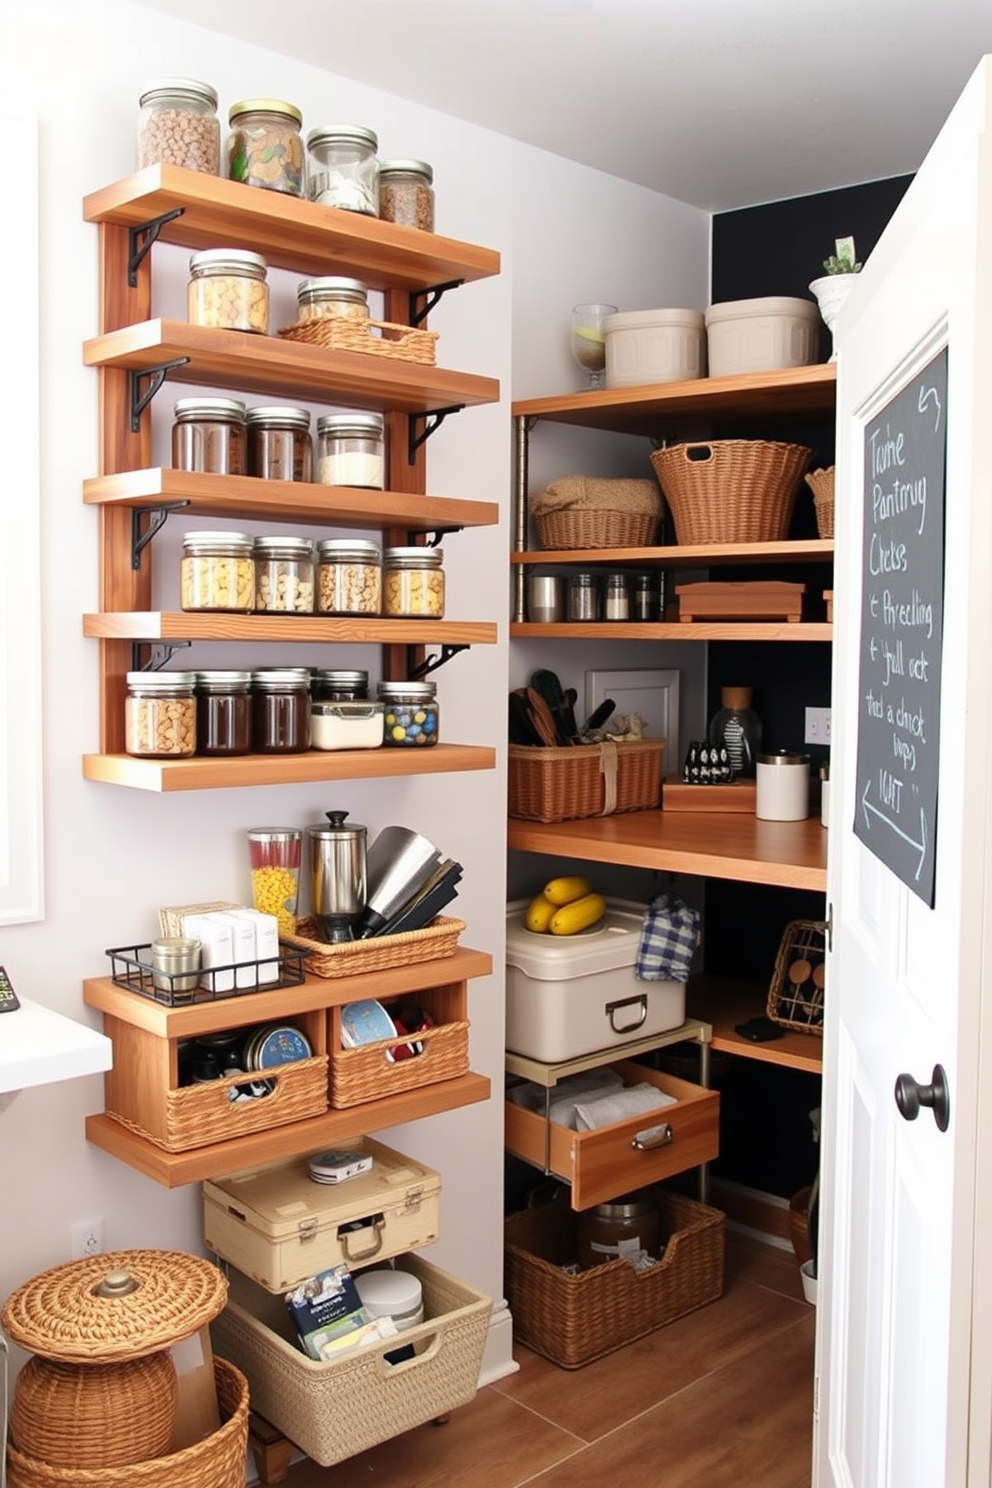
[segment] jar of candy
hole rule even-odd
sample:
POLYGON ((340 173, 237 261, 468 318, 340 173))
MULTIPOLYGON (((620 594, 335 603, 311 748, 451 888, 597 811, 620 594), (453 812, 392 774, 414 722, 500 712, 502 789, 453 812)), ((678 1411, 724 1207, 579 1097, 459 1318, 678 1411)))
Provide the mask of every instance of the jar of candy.
POLYGON ((192 756, 196 751, 196 702, 194 694, 195 676, 193 672, 138 671, 126 673, 127 693, 125 701, 125 753, 138 757, 161 758, 192 756))
POLYGON ((379 216, 383 220, 432 232, 435 218, 435 199, 433 187, 433 169, 428 163, 412 159, 383 161, 379 166, 379 216))
POLYGON ((383 489, 385 477, 383 418, 380 414, 349 413, 320 416, 317 425, 317 475, 320 483, 374 489, 383 489))
POLYGON ((436 684, 430 681, 404 682, 381 681, 378 685, 378 699, 383 705, 384 745, 399 747, 422 747, 434 745, 438 742, 439 709, 436 699, 436 684))
POLYGON ((248 474, 261 479, 307 482, 312 481, 312 443, 310 433, 310 413, 306 408, 264 406, 247 409, 246 418, 248 474))
POLYGON ((167 164, 215 175, 220 174, 220 126, 216 111, 218 100, 216 90, 208 84, 190 79, 161 79, 149 83, 140 96, 137 136, 137 165, 139 170, 155 164, 167 164))
POLYGON ((265 668, 252 672, 251 680, 253 724, 252 731, 254 749, 262 753, 301 753, 310 749, 310 674, 308 668, 265 668))
POLYGON ((357 279, 339 276, 324 276, 301 281, 297 287, 297 321, 301 323, 330 317, 366 322, 369 318, 368 294, 365 284, 357 279))
POLYGON ((236 103, 229 109, 228 174, 231 180, 299 197, 305 196, 305 152, 301 134, 302 112, 293 105, 277 99, 255 98, 236 103))
POLYGON ((383 614, 393 617, 429 618, 444 618, 445 582, 443 567, 443 550, 439 548, 415 547, 387 548, 383 554, 383 614))
POLYGON ((247 754, 251 749, 251 725, 250 672, 237 670, 199 671, 195 675, 195 688, 197 703, 197 753, 209 756, 234 756, 247 754))
POLYGON ((186 534, 183 539, 183 554, 181 562, 181 608, 186 611, 228 611, 251 613, 255 600, 255 571, 253 557, 253 538, 246 533, 201 531, 186 534))
POLYGON ((237 400, 222 398, 186 398, 175 401, 172 434, 172 462, 175 469, 198 472, 240 476, 246 474, 245 404, 237 400))
POLYGON ((359 126, 339 125, 312 129, 307 137, 309 164, 308 194, 311 200, 327 205, 372 216, 378 216, 378 138, 373 130, 359 126))
POLYGON ((379 615, 381 608, 381 550, 375 542, 358 539, 325 539, 318 542, 317 612, 323 614, 356 615, 379 615))
POLYGON ((187 318, 191 324, 212 328, 231 329, 267 335, 269 326, 269 296, 266 261, 258 254, 244 250, 220 248, 201 251, 192 255, 189 262, 189 279, 187 289, 187 318))
POLYGON ((314 599, 314 549, 311 540, 301 537, 276 535, 255 537, 253 551, 255 570, 255 611, 260 612, 282 612, 312 614, 314 599))

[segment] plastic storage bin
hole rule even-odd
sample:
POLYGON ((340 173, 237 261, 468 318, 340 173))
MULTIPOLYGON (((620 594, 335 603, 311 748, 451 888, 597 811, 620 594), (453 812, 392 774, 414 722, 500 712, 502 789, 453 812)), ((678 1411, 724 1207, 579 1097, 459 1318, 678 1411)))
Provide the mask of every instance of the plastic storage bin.
POLYGON ((717 303, 705 312, 708 343, 709 376, 713 377, 792 368, 816 363, 819 354, 820 316, 818 307, 812 300, 775 296, 717 303))
POLYGON ((606 386, 611 388, 696 379, 706 376, 707 362, 706 326, 703 312, 689 309, 649 309, 640 311, 616 313, 607 317, 604 323, 606 343, 606 386))

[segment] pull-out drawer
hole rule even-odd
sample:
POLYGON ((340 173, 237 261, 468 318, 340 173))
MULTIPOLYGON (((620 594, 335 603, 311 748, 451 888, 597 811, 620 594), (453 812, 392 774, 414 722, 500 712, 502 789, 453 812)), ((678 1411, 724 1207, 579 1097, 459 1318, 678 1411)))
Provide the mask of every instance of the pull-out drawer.
POLYGON ((505 1106, 505 1144, 507 1151, 571 1184, 572 1206, 582 1210, 713 1160, 718 1156, 719 1093, 625 1059, 603 1065, 619 1073, 625 1085, 649 1083, 676 1099, 673 1105, 590 1131, 577 1133, 507 1099, 505 1106))

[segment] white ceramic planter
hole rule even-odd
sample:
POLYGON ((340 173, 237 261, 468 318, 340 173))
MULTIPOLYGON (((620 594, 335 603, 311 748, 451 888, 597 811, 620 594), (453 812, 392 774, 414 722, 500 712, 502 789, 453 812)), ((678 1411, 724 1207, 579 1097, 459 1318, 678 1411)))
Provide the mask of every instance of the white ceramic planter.
MULTIPOLYGON (((811 282, 808 287, 816 297, 822 318, 833 338, 834 323, 839 312, 844 303, 857 276, 856 274, 824 275, 811 282)), ((837 356, 836 345, 834 342, 830 362, 835 361, 837 356)))

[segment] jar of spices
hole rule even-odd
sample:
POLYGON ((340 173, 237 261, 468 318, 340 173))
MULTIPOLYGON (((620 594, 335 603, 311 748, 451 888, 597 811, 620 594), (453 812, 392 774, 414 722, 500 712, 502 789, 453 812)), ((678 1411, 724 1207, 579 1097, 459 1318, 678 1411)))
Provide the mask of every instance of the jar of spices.
POLYGON ((276 535, 255 537, 253 551, 255 570, 255 612, 287 612, 305 614, 313 614, 314 596, 314 548, 311 540, 301 537, 276 535))
POLYGON ((363 701, 368 699, 368 672, 364 670, 330 669, 317 669, 312 672, 311 695, 314 702, 330 702, 363 701))
POLYGON ((349 124, 312 129, 307 137, 309 164, 308 194, 311 200, 326 205, 375 217, 378 213, 378 136, 370 129, 349 124))
POLYGON ((649 571, 633 575, 631 590, 631 619, 637 622, 650 622, 661 619, 659 592, 654 574, 649 571))
POLYGON ((240 476, 246 474, 245 404, 237 400, 222 398, 186 398, 175 401, 172 434, 172 465, 179 470, 240 476))
POLYGON ((197 702, 197 753, 209 756, 235 756, 247 754, 251 749, 251 701, 250 694, 251 672, 238 670, 199 671, 195 675, 195 691, 197 702))
POLYGON ((302 112, 292 104, 277 99, 255 98, 236 103, 229 109, 228 175, 231 180, 299 197, 305 197, 305 152, 301 134, 302 112))
POLYGON ((396 547, 386 549, 383 554, 383 613, 390 617, 443 618, 445 598, 445 578, 443 570, 443 550, 439 548, 415 547, 396 547))
POLYGON ((411 159, 379 162, 379 215, 382 220, 433 232, 435 217, 435 197, 433 187, 433 169, 428 163, 411 159))
POLYGON ((140 96, 137 135, 137 166, 139 170, 157 164, 168 164, 215 175, 220 174, 220 125, 216 114, 218 98, 215 88, 193 79, 158 79, 148 84, 140 96))
POLYGON ((196 751, 196 700, 194 694, 195 676, 193 672, 135 671, 126 674, 127 692, 125 703, 125 753, 137 757, 160 758, 193 756, 196 751))
POLYGON ((253 748, 262 753, 301 753, 310 749, 310 674, 307 668, 264 668, 251 673, 253 748))
POLYGON ((246 415, 247 449, 247 474, 261 479, 307 482, 312 481, 312 443, 310 433, 311 415, 306 408, 264 406, 249 408, 246 415))
POLYGON ((381 550, 375 542, 358 539, 325 539, 318 542, 317 612, 322 614, 359 615, 378 615, 381 611, 381 550))
POLYGON ((324 276, 301 281, 297 287, 297 322, 302 323, 317 319, 335 317, 363 322, 369 320, 369 310, 366 284, 357 279, 340 276, 324 276))
POLYGON ((377 695, 383 706, 383 745, 399 747, 423 747, 438 743, 439 710, 436 698, 436 684, 430 681, 404 682, 383 681, 378 684, 377 695))
POLYGON ((595 573, 582 571, 570 576, 568 586, 568 619, 573 622, 597 621, 599 617, 599 599, 597 579, 595 573))
POLYGON ((649 1190, 641 1190, 581 1212, 578 1219, 579 1263, 585 1268, 604 1264, 619 1257, 636 1255, 640 1250, 657 1259, 661 1243, 659 1201, 649 1190))
POLYGON ((267 262, 258 254, 244 250, 222 248, 202 251, 192 255, 189 262, 189 279, 187 289, 187 318, 191 324, 212 328, 231 329, 267 335, 269 326, 269 290, 266 280, 267 262))
POLYGON ((231 611, 251 614, 255 600, 255 573, 253 557, 253 538, 246 533, 203 531, 186 534, 183 539, 183 554, 181 562, 181 608, 186 611, 231 611))
POLYGON ((627 621, 630 617, 630 600, 627 574, 623 572, 613 572, 607 574, 604 586, 604 617, 606 621, 627 621))
POLYGON ((383 417, 378 414, 349 413, 324 415, 317 420, 317 475, 319 483, 373 489, 383 489, 385 476, 383 417))

